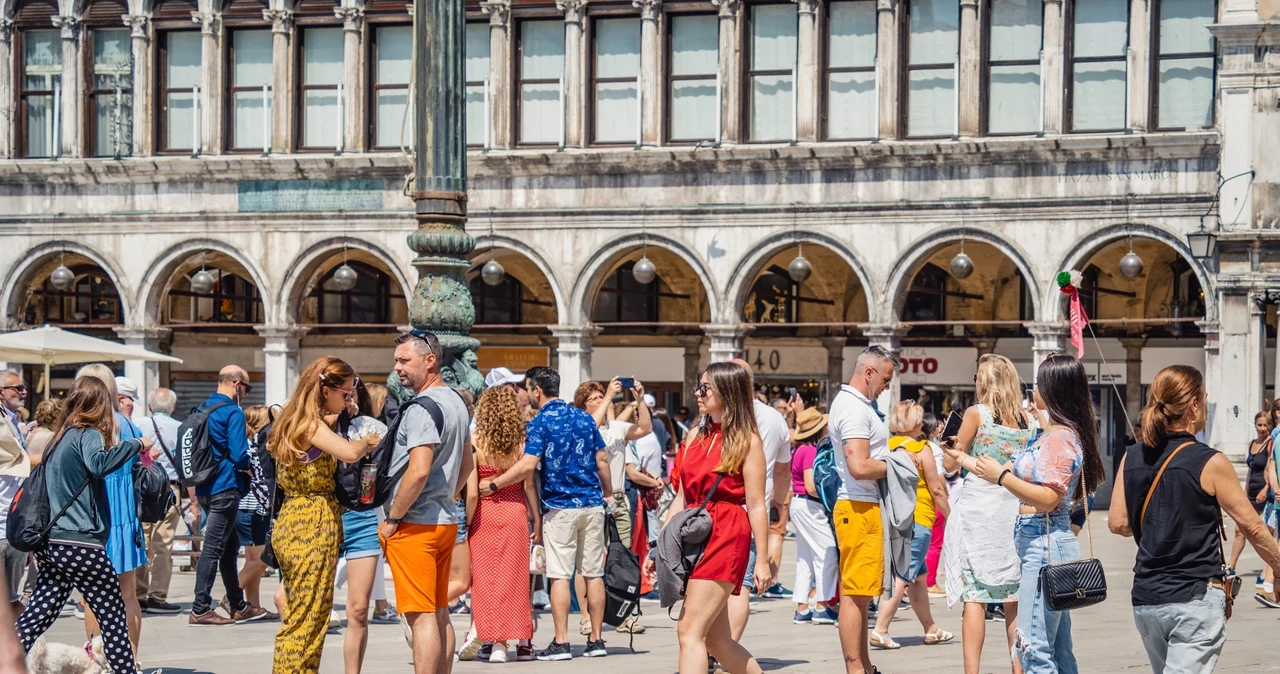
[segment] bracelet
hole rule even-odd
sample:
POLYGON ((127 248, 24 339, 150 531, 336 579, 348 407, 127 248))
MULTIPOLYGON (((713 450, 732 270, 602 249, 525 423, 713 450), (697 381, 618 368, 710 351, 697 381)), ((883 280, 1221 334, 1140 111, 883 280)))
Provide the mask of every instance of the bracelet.
POLYGON ((1012 471, 1009 469, 1005 469, 998 478, 996 482, 997 486, 1003 486, 1003 481, 1007 476, 1011 474, 1012 471))

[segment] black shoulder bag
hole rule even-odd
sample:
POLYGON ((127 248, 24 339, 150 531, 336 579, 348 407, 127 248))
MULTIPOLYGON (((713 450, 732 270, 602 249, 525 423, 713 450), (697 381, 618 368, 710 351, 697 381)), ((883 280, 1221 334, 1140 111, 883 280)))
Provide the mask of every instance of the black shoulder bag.
POLYGON ((1084 495, 1085 526, 1089 545, 1089 556, 1082 559, 1054 564, 1051 559, 1052 545, 1048 532, 1050 520, 1049 513, 1045 512, 1046 526, 1045 536, 1047 563, 1039 572, 1039 589, 1045 597, 1047 608, 1056 611, 1064 611, 1091 606, 1105 600, 1107 596, 1107 587, 1103 568, 1100 562, 1094 555, 1089 517, 1088 494, 1084 495))

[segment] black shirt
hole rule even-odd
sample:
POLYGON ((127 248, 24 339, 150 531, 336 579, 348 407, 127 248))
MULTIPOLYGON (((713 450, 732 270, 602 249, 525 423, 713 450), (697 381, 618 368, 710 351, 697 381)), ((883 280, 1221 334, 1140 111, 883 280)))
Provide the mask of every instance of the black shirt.
POLYGON ((1219 527, 1221 514, 1215 497, 1209 495, 1201 488, 1201 474, 1208 461, 1219 453, 1185 433, 1174 433, 1169 436, 1164 446, 1159 448, 1142 446, 1139 451, 1127 451, 1123 475, 1126 501, 1130 523, 1138 548, 1134 570, 1135 577, 1132 592, 1132 604, 1138 606, 1188 602, 1203 596, 1207 579, 1223 577, 1223 565, 1219 527), (1171 452, 1188 441, 1192 443, 1181 450, 1169 465, 1152 496, 1144 522, 1140 519, 1143 503, 1158 470, 1171 452))

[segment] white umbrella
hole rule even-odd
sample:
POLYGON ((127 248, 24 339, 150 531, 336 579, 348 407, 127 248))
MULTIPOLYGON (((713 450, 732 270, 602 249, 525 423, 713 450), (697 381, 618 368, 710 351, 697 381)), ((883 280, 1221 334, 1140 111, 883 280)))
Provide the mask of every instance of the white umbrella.
POLYGON ((108 361, 133 360, 182 363, 180 359, 167 355, 146 350, 142 348, 102 339, 46 325, 41 327, 22 331, 0 334, 0 361, 44 365, 45 399, 49 397, 50 382, 49 369, 53 365, 108 361))

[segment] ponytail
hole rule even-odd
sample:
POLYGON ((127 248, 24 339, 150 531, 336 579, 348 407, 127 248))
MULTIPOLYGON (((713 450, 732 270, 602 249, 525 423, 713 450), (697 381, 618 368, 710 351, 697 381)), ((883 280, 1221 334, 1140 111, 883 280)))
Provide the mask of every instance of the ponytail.
POLYGON ((1148 393, 1148 402, 1142 413, 1140 429, 1138 435, 1140 441, 1146 446, 1155 448, 1164 446, 1172 426, 1188 423, 1193 404, 1204 400, 1204 386, 1202 374, 1194 368, 1186 365, 1175 365, 1162 369, 1153 380, 1148 393))

